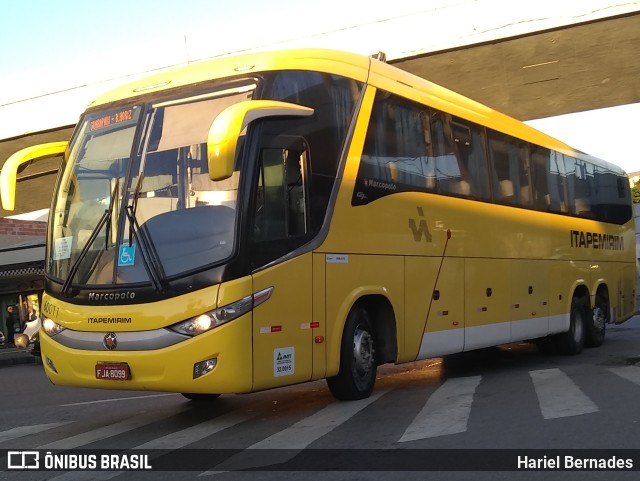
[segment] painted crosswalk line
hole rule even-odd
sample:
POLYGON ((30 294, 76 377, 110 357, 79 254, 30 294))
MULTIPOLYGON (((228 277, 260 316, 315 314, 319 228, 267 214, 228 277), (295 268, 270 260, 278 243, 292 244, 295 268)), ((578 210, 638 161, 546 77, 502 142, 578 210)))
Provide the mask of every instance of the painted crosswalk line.
POLYGON ((557 368, 531 371, 529 372, 537 395, 542 416, 546 419, 553 419, 580 415, 597 412, 599 409, 591 400, 577 385, 570 377, 557 368))
POLYGON ((44 431, 71 423, 68 421, 66 422, 62 422, 50 423, 16 427, 0 432, 0 442, 3 442, 34 434, 40 433, 44 431))
POLYGON ((637 385, 640 385, 640 367, 636 366, 623 366, 625 367, 612 368, 608 369, 613 373, 637 385))
MULTIPOLYGON (((240 415, 233 412, 166 435, 131 448, 135 450, 152 449, 179 449, 200 440, 248 420, 252 416, 240 415)), ((94 471, 92 472, 68 472, 53 478, 49 481, 104 481, 115 478, 125 471, 94 471)))
POLYGON ((471 376, 473 377, 453 378, 449 379, 431 395, 424 406, 406 430, 398 442, 405 442, 464 432, 467 430, 467 424, 475 391, 481 380, 481 376, 471 376))
POLYGON ((347 402, 335 402, 323 408, 319 411, 276 433, 250 446, 245 450, 231 457, 219 465, 212 471, 203 472, 199 476, 205 476, 231 470, 244 469, 283 463, 287 462, 312 443, 341 425, 389 391, 381 391, 375 393, 366 399, 347 402), (256 450, 269 450, 268 458, 256 453, 256 450))
POLYGON ((98 441, 110 438, 156 422, 167 415, 163 412, 149 412, 114 423, 81 433, 46 444, 38 446, 39 449, 72 449, 81 447, 92 443, 98 441))

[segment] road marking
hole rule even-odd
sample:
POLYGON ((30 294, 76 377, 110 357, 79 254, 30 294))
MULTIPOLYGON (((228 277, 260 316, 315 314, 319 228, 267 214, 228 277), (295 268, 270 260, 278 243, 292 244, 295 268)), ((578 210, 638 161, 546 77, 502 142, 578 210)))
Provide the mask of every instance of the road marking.
POLYGON ((98 428, 50 443, 43 445, 37 447, 40 449, 72 449, 127 432, 152 423, 162 418, 166 417, 166 412, 154 411, 125 419, 119 422, 98 428))
POLYGON ((565 374, 559 369, 555 368, 553 369, 530 371, 530 375, 532 379, 539 402, 540 407, 542 414, 545 419, 552 419, 579 415, 597 412, 599 409, 581 389, 565 374))
MULTIPOLYGON (((179 449, 199 440, 240 423, 249 420, 251 416, 238 415, 233 412, 166 435, 143 444, 136 446, 130 449, 179 449)), ((117 477, 127 471, 95 471, 93 472, 68 472, 50 479, 50 481, 105 481, 117 477)), ((149 460, 154 459, 151 454, 149 460)))
POLYGON ((250 446, 243 451, 232 456, 223 462, 216 466, 216 470, 202 472, 198 476, 208 476, 232 470, 247 469, 284 463, 292 459, 301 451, 315 441, 341 425, 363 409, 377 400, 389 391, 385 390, 374 394, 367 398, 362 400, 346 402, 335 402, 326 406, 316 413, 301 420, 287 428, 272 435, 250 446), (269 450, 267 455, 259 455, 255 450, 269 450))
POLYGON ((251 416, 238 415, 233 412, 213 419, 210 419, 206 421, 182 430, 174 432, 135 447, 132 449, 179 449, 192 443, 198 441, 218 432, 234 426, 250 419, 251 416))
POLYGON ((624 367, 612 368, 608 369, 615 374, 640 386, 640 367, 634 366, 626 366, 624 367))
POLYGON ((25 436, 42 432, 43 431, 55 428, 70 423, 70 421, 64 422, 41 424, 35 425, 14 427, 14 428, 4 431, 0 432, 0 442, 3 442, 25 436))
POLYGON ((146 399, 158 397, 173 396, 177 395, 174 393, 170 393, 168 394, 160 394, 140 396, 135 396, 119 398, 105 399, 92 401, 80 402, 76 403, 64 404, 60 405, 60 407, 65 407, 86 405, 103 403, 119 401, 126 401, 142 399, 146 399))
POLYGON ((481 380, 481 376, 470 376, 472 377, 454 378, 449 379, 431 395, 421 410, 406 430, 398 442, 404 442, 466 432, 472 403, 475 391, 481 380))

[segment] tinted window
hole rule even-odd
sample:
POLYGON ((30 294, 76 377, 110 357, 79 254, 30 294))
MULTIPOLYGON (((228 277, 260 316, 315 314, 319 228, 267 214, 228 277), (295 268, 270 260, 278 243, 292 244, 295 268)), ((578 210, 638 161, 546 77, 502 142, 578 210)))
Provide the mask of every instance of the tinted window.
POLYGON ((550 158, 550 153, 549 149, 531 145, 531 161, 530 165, 533 184, 533 208, 545 211, 549 210, 550 201, 549 188, 547 174, 549 168, 550 158))
POLYGON ((383 91, 377 91, 363 150, 353 201, 354 205, 367 203, 393 192, 412 190, 433 191, 436 187, 436 167, 433 157, 429 156, 430 135, 429 130, 429 111, 427 107, 392 95, 383 91))
POLYGON ((347 132, 362 85, 354 80, 317 72, 282 71, 271 74, 267 74, 259 97, 285 101, 313 108, 315 113, 310 117, 266 122, 263 126, 265 133, 273 135, 287 134, 304 138, 308 144, 310 165, 308 176, 310 203, 310 232, 317 233, 321 228, 335 180, 342 150, 347 132))
POLYGON ((468 121, 388 93, 378 90, 370 119, 352 201, 352 205, 362 205, 389 194, 406 191, 424 191, 529 208, 541 211, 566 214, 622 224, 631 219, 630 194, 626 179, 602 166, 562 154, 483 127, 468 121))
POLYGON ((433 135, 433 150, 436 166, 436 175, 438 182, 438 192, 453 195, 459 195, 476 199, 489 200, 490 194, 488 178, 484 152, 484 135, 483 128, 465 120, 456 118, 446 113, 434 111, 432 115, 431 127, 433 135))
POLYGON ((547 172, 548 186, 548 198, 547 202, 549 211, 563 213, 568 213, 567 188, 567 182, 565 170, 565 164, 563 155, 554 151, 550 151, 549 163, 547 172))
POLYGON ((616 175, 602 166, 595 166, 594 173, 595 197, 593 205, 593 210, 597 219, 620 224, 627 222, 632 217, 632 212, 630 192, 630 187, 627 180, 616 175))
POLYGON ((364 146, 353 199, 353 205, 365 204, 390 193, 414 190, 439 193, 485 200, 490 199, 490 188, 484 152, 484 129, 477 125, 382 91, 377 91, 364 146))
POLYGON ((528 145, 525 143, 501 133, 488 131, 488 149, 490 161, 492 185, 495 201, 499 203, 529 206, 531 197, 527 167, 528 163, 528 145))
POLYGON ((253 205, 250 223, 251 241, 255 246, 251 250, 251 266, 256 268, 266 264, 309 242, 320 230, 324 221, 335 180, 348 129, 362 85, 353 80, 318 72, 280 71, 264 74, 265 78, 258 95, 262 98, 285 101, 313 108, 313 115, 303 118, 271 118, 252 123, 251 130, 260 134, 253 136, 247 151, 257 154, 257 159, 251 159, 255 166, 252 199, 253 205))

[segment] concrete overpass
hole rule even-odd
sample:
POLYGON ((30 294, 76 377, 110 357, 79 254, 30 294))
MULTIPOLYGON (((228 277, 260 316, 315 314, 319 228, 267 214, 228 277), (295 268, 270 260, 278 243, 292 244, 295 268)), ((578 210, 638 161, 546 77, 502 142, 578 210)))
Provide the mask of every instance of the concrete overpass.
MULTIPOLYGON (((629 14, 459 48, 394 60, 394 65, 449 88, 522 120, 526 120, 625 104, 640 102, 640 11, 629 14)), ((58 161, 49 160, 33 165, 22 174, 23 180, 18 183, 16 208, 14 212, 0 211, 0 217, 32 211, 49 207, 58 161)), ((44 142, 69 139, 71 132, 71 125, 60 128, 0 141, 0 163, 19 148, 44 142)), ((624 141, 629 126, 620 126, 621 136, 617 141, 624 141)), ((425 26, 425 36, 430 33, 425 26)))
POLYGON ((640 11, 630 14, 546 31, 530 33, 525 35, 447 51, 436 52, 391 62, 398 67, 442 85, 521 120, 528 120, 632 103, 640 102, 640 11))

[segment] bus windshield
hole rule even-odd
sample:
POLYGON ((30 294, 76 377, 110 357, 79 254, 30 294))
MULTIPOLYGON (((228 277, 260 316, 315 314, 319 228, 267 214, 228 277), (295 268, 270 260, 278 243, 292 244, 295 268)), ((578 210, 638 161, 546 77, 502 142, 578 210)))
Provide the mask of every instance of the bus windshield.
POLYGON ((215 117, 229 105, 251 98, 256 85, 247 84, 191 97, 95 112, 85 117, 71 145, 70 154, 54 200, 48 267, 48 274, 65 281, 65 290, 73 284, 102 285, 152 282, 158 290, 167 278, 226 260, 233 252, 236 228, 236 203, 240 171, 236 171, 229 179, 215 182, 209 178, 206 145, 208 130, 215 117))

